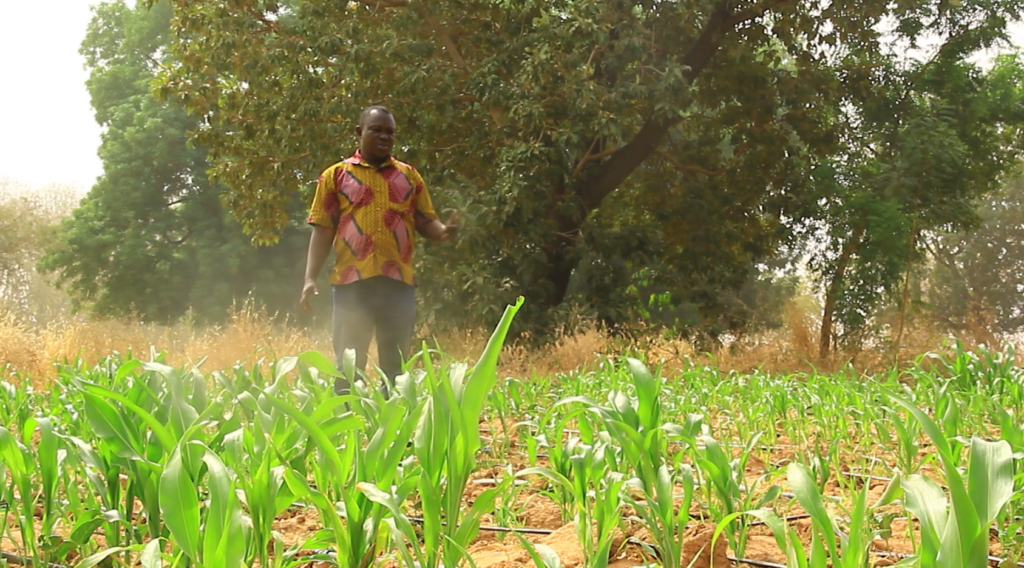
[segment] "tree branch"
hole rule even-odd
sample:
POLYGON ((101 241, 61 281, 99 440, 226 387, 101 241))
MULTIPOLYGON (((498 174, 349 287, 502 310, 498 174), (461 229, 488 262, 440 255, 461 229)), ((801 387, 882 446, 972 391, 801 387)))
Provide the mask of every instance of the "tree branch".
MULTIPOLYGON (((593 182, 581 189, 581 200, 586 214, 596 208, 605 197, 621 185, 640 164, 653 153, 665 133, 682 119, 677 117, 666 118, 652 115, 644 123, 633 139, 617 151, 587 178, 593 182)), ((729 0, 720 0, 715 6, 700 36, 680 60, 687 68, 684 74, 687 80, 692 82, 703 72, 716 52, 724 35, 732 29, 731 22, 733 15, 729 0)))
POLYGON ((661 150, 655 150, 655 153, 660 157, 664 159, 679 171, 683 173, 697 173, 712 177, 716 177, 721 175, 728 169, 729 165, 726 166, 718 170, 708 170, 699 166, 689 165, 685 165, 680 162, 669 154, 661 150))
POLYGON ((376 8, 390 8, 405 7, 409 4, 408 0, 355 0, 358 2, 365 5, 376 8))
MULTIPOLYGON (((601 152, 595 153, 589 153, 580 160, 570 177, 570 180, 575 179, 582 171, 586 164, 592 161, 597 161, 609 156, 618 151, 618 147, 601 152)), ((597 139, 595 139, 595 146, 597 142, 597 139)))
POLYGON ((187 201, 192 197, 188 195, 183 195, 185 196, 180 197, 169 202, 164 206, 167 208, 169 208, 187 201))
POLYGON ((467 69, 467 65, 458 48, 451 36, 447 32, 438 20, 424 9, 422 12, 424 19, 427 23, 439 37, 446 50, 456 66, 463 70, 467 69))
POLYGON ((181 238, 176 240, 168 238, 164 235, 168 243, 172 245, 180 245, 185 243, 191 236, 193 232, 193 228, 190 227, 187 231, 181 238))
POLYGON ((734 15, 728 22, 729 27, 734 27, 753 19, 764 16, 770 10, 788 2, 790 0, 769 0, 734 15))

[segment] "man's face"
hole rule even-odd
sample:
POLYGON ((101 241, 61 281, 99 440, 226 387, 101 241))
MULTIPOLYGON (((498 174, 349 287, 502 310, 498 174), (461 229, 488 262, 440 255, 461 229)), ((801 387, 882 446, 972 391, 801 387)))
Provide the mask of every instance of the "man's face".
POLYGON ((372 111, 355 130, 360 139, 360 148, 363 158, 372 163, 381 163, 389 158, 394 144, 396 127, 393 115, 378 111, 372 111))

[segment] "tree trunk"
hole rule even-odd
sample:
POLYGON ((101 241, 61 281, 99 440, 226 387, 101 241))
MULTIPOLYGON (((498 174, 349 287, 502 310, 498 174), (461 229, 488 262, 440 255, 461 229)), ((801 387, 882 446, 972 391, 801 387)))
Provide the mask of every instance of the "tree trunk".
MULTIPOLYGON (((546 307, 558 306, 565 299, 571 275, 578 261, 573 242, 590 213, 598 207, 604 198, 620 186, 655 150, 665 134, 683 119, 676 117, 663 117, 652 113, 631 140, 605 158, 594 159, 603 152, 595 144, 578 165, 579 171, 559 181, 555 187, 555 212, 564 199, 571 198, 577 210, 572 214, 554 213, 558 229, 543 246, 548 258, 548 265, 544 279, 552 285, 550 293, 539 292, 542 298, 540 303, 546 307), (575 181, 576 173, 582 174, 575 181)), ((720 0, 715 4, 701 33, 680 60, 686 65, 685 77, 694 82, 710 63, 725 35, 743 23, 761 15, 769 8, 779 4, 780 0, 769 1, 760 8, 737 13, 729 0, 720 0)))
MULTIPOLYGON (((898 363, 899 353, 906 326, 906 322, 910 301, 910 287, 912 264, 906 268, 906 272, 904 276, 904 283, 901 300, 899 324, 894 347, 894 363, 898 363)), ((916 248, 917 236, 916 228, 911 230, 909 247, 912 252, 916 248)))
POLYGON ((842 287, 851 257, 856 251, 863 237, 864 229, 861 227, 856 229, 851 237, 844 245, 837 263, 836 270, 827 290, 822 318, 819 343, 819 359, 823 360, 828 358, 831 352, 832 342, 832 334, 835 306, 837 300, 842 291, 842 287))

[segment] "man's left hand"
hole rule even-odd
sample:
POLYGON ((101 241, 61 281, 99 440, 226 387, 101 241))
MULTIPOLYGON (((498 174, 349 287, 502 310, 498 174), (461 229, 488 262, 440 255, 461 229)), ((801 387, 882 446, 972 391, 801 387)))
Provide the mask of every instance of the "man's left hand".
POLYGON ((446 241, 454 239, 456 236, 459 228, 458 221, 458 214, 453 211, 444 225, 444 233, 442 239, 446 241))

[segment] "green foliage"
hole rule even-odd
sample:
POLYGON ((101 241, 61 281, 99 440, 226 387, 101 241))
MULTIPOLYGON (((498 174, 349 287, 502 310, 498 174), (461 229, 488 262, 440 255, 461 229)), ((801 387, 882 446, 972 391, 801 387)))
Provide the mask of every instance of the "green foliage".
MULTIPOLYGON (((77 306, 103 317, 138 315, 150 321, 174 321, 191 309, 194 319, 215 321, 224 317, 233 303, 252 299, 274 311, 291 308, 295 301, 295 283, 301 276, 306 238, 296 225, 288 228, 279 247, 256 250, 219 203, 222 189, 208 179, 206 151, 189 143, 187 133, 200 123, 181 108, 157 101, 150 89, 158 69, 167 63, 171 12, 169 4, 131 8, 120 1, 97 5, 81 50, 91 74, 87 83, 98 123, 105 128, 100 153, 105 173, 48 244, 48 252, 38 264, 42 271, 56 273, 58 284, 65 286, 77 306)), ((294 213, 300 205, 294 200, 289 211, 294 213)))
POLYGON ((1014 491, 1014 461, 1010 444, 1003 440, 991 442, 976 436, 972 439, 969 465, 964 476, 958 468, 959 462, 951 453, 949 441, 940 427, 924 412, 905 400, 892 395, 892 400, 907 409, 920 423, 937 448, 950 494, 950 502, 946 498, 945 492, 935 481, 922 475, 910 475, 901 482, 907 498, 907 507, 921 522, 921 568, 981 568, 988 565, 989 528, 1009 501, 1014 491))
POLYGON ((1002 175, 1011 169, 1022 149, 1020 131, 1024 117, 1019 108, 1023 93, 1011 78, 1022 74, 1019 57, 1003 57, 987 72, 963 59, 965 51, 986 45, 995 32, 990 29, 973 35, 962 31, 950 36, 930 60, 913 63, 904 71, 896 58, 873 59, 853 53, 865 65, 864 78, 876 85, 867 93, 854 93, 844 114, 848 126, 841 151, 815 168, 813 182, 823 210, 816 222, 825 222, 828 244, 811 261, 826 286, 826 303, 821 340, 821 355, 826 355, 833 343, 857 347, 877 307, 888 298, 905 313, 912 299, 908 272, 923 261, 929 233, 968 228, 975 224, 974 200, 995 190, 1002 175))
MULTIPOLYGON (((357 568, 396 561, 424 566, 473 564, 466 556, 484 514, 515 529, 523 505, 517 497, 545 495, 545 489, 523 479, 560 486, 589 566, 605 566, 622 551, 614 549, 616 529, 647 528, 641 550, 662 566, 679 567, 690 557, 694 524, 711 521, 734 542, 732 554, 740 556, 746 519, 765 521, 792 568, 864 568, 875 560, 875 535, 888 539, 885 518, 913 516, 905 531, 916 547, 902 566, 986 566, 994 522, 1008 564, 1019 558, 1019 496, 1024 484, 1017 462, 1022 458, 1024 391, 1010 352, 970 354, 957 346, 954 356, 881 375, 798 373, 788 375, 724 373, 712 367, 687 366, 673 376, 631 359, 602 361, 596 370, 545 379, 498 382, 495 363, 518 306, 510 306, 473 370, 435 350, 419 354, 388 399, 359 380, 350 395, 336 396, 331 387, 336 371, 325 356, 311 351, 269 364, 204 375, 195 369, 113 356, 94 367, 63 363, 46 391, 32 387, 34 377, 16 375, 0 385, 0 497, 12 507, 0 526, 28 562, 94 567, 98 565, 296 568, 316 561, 357 568), (550 467, 518 469, 517 453, 484 446, 483 425, 510 411, 527 421, 539 439, 551 440, 550 467), (935 447, 904 472, 893 468, 898 441, 878 430, 893 413, 886 404, 907 414, 899 421, 917 423, 935 447), (315 508, 321 523, 300 542, 287 543, 272 529, 284 512, 315 508), (854 481, 880 471, 892 480, 873 506, 867 499, 878 486, 854 481), (761 471, 768 480, 785 474, 791 495, 776 486, 762 492, 751 476, 761 471), (778 516, 797 505, 810 516, 808 532, 778 516), (759 446, 784 424, 790 440, 783 449, 759 446), (503 476, 482 492, 465 490, 479 474, 503 476), (487 392, 504 389, 505 411, 489 406, 487 392), (1003 441, 981 439, 999 427, 1003 441), (931 478, 941 470, 946 488, 931 478)), ((551 548, 522 544, 542 565, 555 568, 561 562, 551 548)))
POLYGON ((58 185, 41 188, 25 187, 0 178, 0 309, 20 315, 23 319, 43 326, 63 315, 68 303, 61 297, 53 293, 50 286, 34 271, 34 266, 52 240, 62 218, 66 217, 74 207, 77 195, 71 188, 58 185))
POLYGON ((956 231, 938 231, 928 236, 926 244, 935 264, 928 275, 929 289, 927 300, 930 313, 948 327, 957 331, 983 326, 994 332, 1014 333, 1024 328, 1024 309, 1022 287, 1024 280, 1024 202, 1024 180, 1018 172, 999 191, 981 199, 978 209, 980 219, 975 229, 956 231))
POLYGON ((645 268, 655 294, 692 313, 681 321, 712 328, 742 330, 751 320, 729 296, 751 281, 751 268, 780 257, 814 230, 827 227, 833 239, 816 267, 847 303, 833 307, 844 334, 851 336, 918 255, 917 235, 930 227, 963 221, 969 198, 988 189, 1011 155, 1004 111, 1017 103, 1012 91, 986 96, 994 77, 984 78, 965 60, 979 50, 995 45, 1024 8, 1021 0, 916 0, 894 3, 878 0, 829 7, 776 0, 657 2, 540 2, 529 0, 307 2, 176 0, 174 55, 162 77, 161 95, 181 102, 201 120, 195 139, 210 148, 214 176, 231 189, 225 200, 245 229, 261 242, 271 242, 290 221, 286 206, 301 187, 308 189, 321 171, 354 145, 351 130, 360 107, 380 101, 394 108, 401 128, 401 157, 423 170, 439 204, 464 212, 463 237, 457 244, 422 254, 418 270, 429 313, 471 325, 497 316, 496 307, 523 293, 531 300, 530 321, 543 324, 568 313, 567 299, 611 323, 622 323, 632 306, 621 298, 645 268), (888 45, 915 46, 926 38, 944 46, 929 64, 915 65, 888 45), (859 235, 854 267, 839 270, 837 263, 848 234, 859 235))

